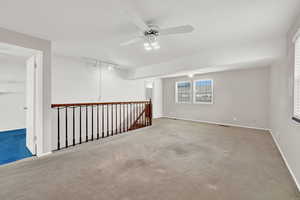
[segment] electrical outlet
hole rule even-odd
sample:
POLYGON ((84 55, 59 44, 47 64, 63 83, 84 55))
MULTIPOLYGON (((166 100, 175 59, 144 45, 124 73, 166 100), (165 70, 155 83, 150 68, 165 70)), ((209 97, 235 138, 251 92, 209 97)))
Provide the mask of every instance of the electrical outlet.
POLYGON ((234 119, 232 120, 237 121, 237 118, 235 117, 232 118, 234 119))

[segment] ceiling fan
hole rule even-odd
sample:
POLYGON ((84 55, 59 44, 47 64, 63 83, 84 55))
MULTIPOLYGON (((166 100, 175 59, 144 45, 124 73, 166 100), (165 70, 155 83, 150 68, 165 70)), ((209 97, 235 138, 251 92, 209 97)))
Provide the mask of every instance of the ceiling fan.
POLYGON ((192 32, 194 30, 193 26, 189 25, 185 25, 173 27, 162 29, 158 26, 153 24, 148 24, 136 15, 132 13, 131 14, 127 13, 126 14, 130 19, 141 31, 141 34, 130 40, 122 43, 119 45, 124 46, 125 46, 140 42, 144 42, 144 49, 148 51, 154 49, 156 50, 161 48, 158 41, 158 37, 162 36, 178 34, 183 34, 192 32))

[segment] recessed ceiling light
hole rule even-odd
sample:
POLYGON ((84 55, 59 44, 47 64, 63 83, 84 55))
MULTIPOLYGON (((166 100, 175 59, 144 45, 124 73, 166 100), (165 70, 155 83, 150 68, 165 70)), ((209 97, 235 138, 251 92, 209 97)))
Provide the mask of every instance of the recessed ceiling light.
POLYGON ((194 76, 194 74, 189 74, 188 77, 193 78, 194 76))

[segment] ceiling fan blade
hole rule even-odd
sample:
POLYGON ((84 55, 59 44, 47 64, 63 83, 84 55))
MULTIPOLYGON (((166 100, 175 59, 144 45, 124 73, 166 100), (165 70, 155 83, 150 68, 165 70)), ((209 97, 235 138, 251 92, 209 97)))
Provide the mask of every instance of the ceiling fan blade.
POLYGON ((178 34, 189 33, 193 31, 194 30, 193 26, 189 25, 182 25, 184 26, 180 26, 163 29, 160 29, 159 34, 162 35, 167 35, 178 34))
POLYGON ((133 12, 125 12, 125 13, 134 25, 135 24, 141 31, 145 31, 150 30, 150 28, 138 15, 133 12))
POLYGON ((142 37, 138 37, 133 39, 132 39, 128 41, 121 43, 120 46, 125 46, 139 42, 142 40, 142 37))

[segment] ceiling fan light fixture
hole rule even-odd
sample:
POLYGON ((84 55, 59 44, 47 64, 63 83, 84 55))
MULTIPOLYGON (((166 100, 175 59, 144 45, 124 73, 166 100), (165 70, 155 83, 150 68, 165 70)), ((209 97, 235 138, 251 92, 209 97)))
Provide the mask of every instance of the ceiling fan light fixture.
POLYGON ((145 42, 144 45, 145 49, 147 47, 150 47, 150 44, 147 42, 145 42))
POLYGON ((157 50, 158 49, 160 49, 160 45, 156 44, 158 45, 153 46, 153 48, 157 50))
POLYGON ((152 48, 151 46, 147 46, 147 48, 145 45, 145 50, 149 51, 153 49, 152 48))
POLYGON ((152 41, 151 46, 157 46, 158 44, 158 42, 156 41, 154 42, 153 43, 152 41))

